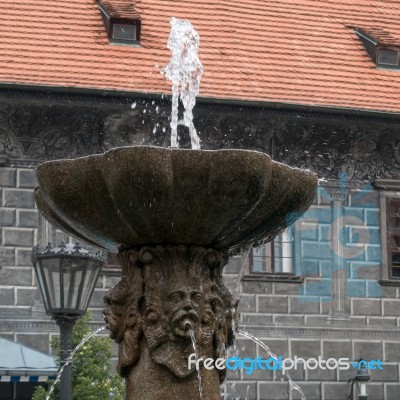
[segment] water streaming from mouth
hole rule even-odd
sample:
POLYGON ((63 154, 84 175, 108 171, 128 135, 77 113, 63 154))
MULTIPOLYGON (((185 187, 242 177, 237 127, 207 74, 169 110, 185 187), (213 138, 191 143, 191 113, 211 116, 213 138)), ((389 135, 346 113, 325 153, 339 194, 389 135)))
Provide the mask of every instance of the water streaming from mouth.
POLYGON ((194 352, 195 354, 196 368, 198 379, 199 386, 199 390, 200 400, 202 399, 202 384, 200 368, 199 366, 198 359, 199 356, 197 350, 195 335, 193 330, 190 330, 190 335, 194 352))
POLYGON ((65 367, 71 363, 74 356, 85 343, 98 333, 107 328, 104 326, 93 331, 86 335, 70 354, 66 361, 61 367, 59 371, 55 380, 51 386, 46 396, 46 400, 50 400, 51 394, 52 394, 54 390, 56 385, 60 380, 65 367))
MULTIPOLYGON (((238 334, 247 338, 251 340, 261 347, 261 348, 265 350, 267 356, 274 359, 275 360, 279 363, 277 355, 274 354, 267 345, 260 340, 254 336, 245 331, 239 329, 238 334)), ((296 391, 301 396, 301 400, 306 400, 306 398, 304 394, 299 385, 292 380, 288 372, 285 372, 285 374, 282 373, 282 376, 286 375, 289 385, 289 391, 292 396, 296 391)))

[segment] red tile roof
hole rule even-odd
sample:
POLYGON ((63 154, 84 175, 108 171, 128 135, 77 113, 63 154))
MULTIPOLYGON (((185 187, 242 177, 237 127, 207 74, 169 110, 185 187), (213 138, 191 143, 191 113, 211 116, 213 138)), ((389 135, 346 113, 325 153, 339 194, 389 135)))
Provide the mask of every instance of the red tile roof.
POLYGON ((354 30, 356 26, 368 32, 381 32, 381 38, 389 38, 400 42, 400 2, 393 0, 246 0, 239 1, 219 0, 168 1, 164 0, 136 0, 136 8, 142 19, 141 47, 133 47, 109 44, 96 0, 0 0, 0 82, 7 83, 124 90, 142 93, 171 93, 171 86, 160 73, 160 68, 169 62, 170 53, 166 46, 170 28, 169 21, 171 17, 189 19, 201 36, 200 56, 205 68, 199 96, 220 99, 248 100, 396 112, 400 112, 400 70, 377 69, 369 57, 354 30))
POLYGON ((140 16, 135 9, 134 2, 129 0, 99 0, 98 2, 107 12, 111 18, 115 18, 136 19, 140 18, 140 16))

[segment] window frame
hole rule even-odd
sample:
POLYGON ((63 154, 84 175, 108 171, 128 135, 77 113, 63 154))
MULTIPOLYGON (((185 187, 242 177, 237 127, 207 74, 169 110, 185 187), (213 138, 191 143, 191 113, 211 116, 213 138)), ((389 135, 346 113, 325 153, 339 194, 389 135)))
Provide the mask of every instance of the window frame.
POLYGON ((374 187, 379 190, 379 202, 380 224, 380 234, 382 254, 381 255, 381 278, 378 282, 383 286, 400 286, 400 278, 393 278, 391 272, 391 260, 388 259, 391 252, 389 248, 390 244, 388 227, 388 221, 389 217, 388 212, 388 204, 390 199, 398 199, 400 202, 400 181, 394 180, 378 180, 373 182, 374 187))
MULTIPOLYGON (((247 281, 256 280, 274 282, 297 283, 302 284, 304 280, 304 276, 294 274, 295 261, 294 256, 296 252, 296 245, 297 237, 295 228, 295 224, 286 228, 292 230, 291 236, 292 238, 291 243, 291 258, 292 272, 276 272, 252 271, 253 261, 253 247, 251 250, 249 256, 249 269, 248 274, 243 277, 243 280, 247 281)), ((273 241, 271 241, 271 248, 273 241)))

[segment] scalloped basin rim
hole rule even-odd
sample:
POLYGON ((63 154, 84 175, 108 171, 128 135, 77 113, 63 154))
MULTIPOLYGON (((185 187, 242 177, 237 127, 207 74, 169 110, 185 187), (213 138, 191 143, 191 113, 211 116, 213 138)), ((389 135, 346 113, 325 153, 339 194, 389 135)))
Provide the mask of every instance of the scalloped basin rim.
POLYGON ((199 150, 177 149, 147 146, 134 146, 113 149, 103 154, 83 157, 78 159, 49 161, 40 165, 37 171, 39 186, 34 190, 38 208, 49 221, 73 236, 113 252, 123 248, 153 244, 176 244, 199 245, 228 251, 232 254, 240 252, 242 248, 254 243, 270 240, 301 215, 313 202, 318 179, 315 174, 272 161, 268 155, 257 151, 241 150, 199 150))

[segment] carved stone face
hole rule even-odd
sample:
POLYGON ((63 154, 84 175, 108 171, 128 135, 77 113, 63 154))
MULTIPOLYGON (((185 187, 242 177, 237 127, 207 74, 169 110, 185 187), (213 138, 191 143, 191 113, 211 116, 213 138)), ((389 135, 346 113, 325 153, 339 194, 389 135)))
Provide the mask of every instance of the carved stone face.
POLYGON ((115 340, 118 343, 122 341, 124 333, 126 327, 124 322, 125 322, 127 310, 126 311, 127 293, 127 286, 126 279, 124 276, 115 287, 111 289, 104 298, 106 306, 103 312, 104 318, 105 323, 107 328, 110 332, 110 338, 115 340))
POLYGON ((181 279, 169 283, 162 291, 162 298, 163 310, 165 314, 170 322, 171 331, 175 336, 183 338, 189 338, 191 330, 194 333, 198 331, 201 322, 204 304, 204 301, 199 280, 193 279, 186 279, 184 284, 181 279))

